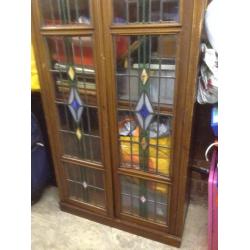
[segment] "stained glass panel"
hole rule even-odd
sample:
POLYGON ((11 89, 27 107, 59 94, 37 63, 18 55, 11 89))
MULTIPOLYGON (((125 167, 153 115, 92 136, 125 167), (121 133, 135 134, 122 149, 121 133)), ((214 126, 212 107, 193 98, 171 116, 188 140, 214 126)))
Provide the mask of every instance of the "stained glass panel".
POLYGON ((174 96, 175 74, 176 42, 176 35, 148 35, 144 36, 115 36, 114 40, 116 55, 116 73, 117 95, 118 124, 119 130, 120 156, 120 167, 137 169, 162 175, 170 175, 172 139, 172 122, 174 96))
POLYGON ((68 186, 69 197, 74 200, 94 205, 98 207, 105 208, 105 202, 104 181, 104 177, 102 173, 98 170, 71 164, 67 163, 64 163, 64 166, 66 174, 66 178, 68 186))
POLYGON ((128 214, 137 217, 141 217, 148 220, 161 224, 167 224, 168 197, 168 193, 169 193, 167 184, 163 184, 152 181, 148 181, 141 179, 133 177, 125 176, 121 176, 120 180, 121 184, 121 207, 122 213, 128 214))
POLYGON ((63 154, 89 161, 94 161, 101 162, 100 134, 99 129, 98 110, 95 79, 95 70, 92 45, 92 37, 88 36, 81 37, 59 36, 55 36, 47 38, 47 43, 50 54, 50 68, 51 74, 54 80, 56 102, 58 110, 60 125, 60 131, 63 149, 63 154))

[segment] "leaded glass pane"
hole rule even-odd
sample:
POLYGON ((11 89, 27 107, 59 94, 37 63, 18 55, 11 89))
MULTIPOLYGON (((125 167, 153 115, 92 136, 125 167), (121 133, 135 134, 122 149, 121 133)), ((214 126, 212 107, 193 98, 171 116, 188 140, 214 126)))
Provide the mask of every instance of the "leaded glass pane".
POLYGON ((105 202, 104 181, 104 177, 101 171, 68 163, 64 163, 65 170, 66 174, 66 181, 67 179, 69 198, 77 201, 87 203, 98 207, 105 208, 105 202))
POLYGON ((115 36, 114 41, 116 56, 116 72, 118 121, 120 150, 120 167, 132 168, 163 175, 170 175, 172 126, 171 122, 173 113, 175 76, 176 40, 176 35, 154 35, 136 36, 115 36))
POLYGON ((121 207, 122 213, 128 214, 132 215, 136 217, 141 217, 148 220, 161 224, 167 224, 167 217, 168 197, 168 193, 169 193, 167 184, 157 183, 153 181, 148 181, 141 179, 133 177, 125 176, 121 176, 120 180, 121 184, 121 207))
POLYGON ((90 21, 89 0, 40 0, 40 4, 42 12, 42 16, 44 25, 62 25, 69 24, 90 25, 90 21))
POLYGON ((117 24, 136 23, 153 23, 158 22, 179 22, 179 0, 113 0, 113 11, 114 9, 113 15, 114 17, 113 22, 117 24))
POLYGON ((58 110, 60 124, 60 131, 63 149, 63 154, 85 160, 101 162, 100 134, 99 127, 98 110, 95 77, 95 70, 92 45, 92 36, 76 37, 72 37, 55 36, 47 38, 47 43, 50 55, 50 67, 51 75, 54 80, 56 103, 58 110))

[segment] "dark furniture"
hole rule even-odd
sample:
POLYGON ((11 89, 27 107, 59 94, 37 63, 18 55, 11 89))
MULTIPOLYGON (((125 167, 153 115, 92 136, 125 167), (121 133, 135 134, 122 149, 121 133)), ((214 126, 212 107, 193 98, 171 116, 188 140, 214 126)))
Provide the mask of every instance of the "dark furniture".
POLYGON ((197 67, 199 55, 199 46, 202 23, 206 0, 147 0, 143 1, 129 0, 96 0, 88 1, 82 0, 68 1, 32 0, 32 29, 33 41, 40 77, 42 97, 60 196, 60 205, 62 210, 78 215, 146 237, 180 247, 188 201, 188 171, 193 112, 195 100, 197 67))

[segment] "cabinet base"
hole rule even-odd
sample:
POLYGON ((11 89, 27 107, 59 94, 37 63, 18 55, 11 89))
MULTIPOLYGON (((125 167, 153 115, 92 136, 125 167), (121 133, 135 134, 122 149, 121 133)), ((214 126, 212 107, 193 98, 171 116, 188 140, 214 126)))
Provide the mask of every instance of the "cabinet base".
POLYGON ((142 227, 139 225, 134 223, 126 222, 116 218, 112 218, 97 214, 87 210, 83 210, 83 209, 63 201, 60 202, 60 207, 62 211, 70 213, 99 223, 119 229, 140 236, 166 244, 177 247, 180 247, 181 243, 181 238, 179 237, 174 236, 167 233, 161 232, 148 228, 142 227))

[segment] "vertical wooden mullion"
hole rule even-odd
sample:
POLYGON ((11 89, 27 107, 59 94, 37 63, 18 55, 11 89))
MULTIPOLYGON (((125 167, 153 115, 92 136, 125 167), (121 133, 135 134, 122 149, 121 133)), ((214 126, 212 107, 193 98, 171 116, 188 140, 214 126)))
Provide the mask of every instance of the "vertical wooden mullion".
MULTIPOLYGON (((100 123, 100 130, 102 141, 102 157, 105 167, 105 186, 106 194, 107 212, 110 217, 114 217, 113 185, 112 174, 111 154, 110 150, 109 125, 108 115, 107 100, 110 96, 107 91, 109 90, 107 78, 106 79, 105 65, 107 62, 105 56, 105 51, 104 41, 105 41, 103 28, 104 16, 107 16, 107 12, 103 13, 102 5, 104 1, 96 0, 92 0, 90 3, 92 11, 91 13, 99 13, 92 16, 93 27, 95 27, 94 38, 94 54, 96 65, 96 72, 97 94, 99 102, 99 110, 98 114, 100 123)), ((106 2, 105 4, 106 8, 108 6, 106 2)), ((112 12, 108 11, 109 15, 112 12)))
POLYGON ((105 72, 106 87, 103 91, 108 98, 107 106, 108 104, 108 123, 109 129, 107 130, 109 134, 109 139, 112 145, 109 149, 110 149, 111 155, 112 165, 109 170, 111 174, 114 188, 115 186, 115 192, 111 194, 114 201, 113 207, 116 217, 120 217, 121 206, 120 201, 120 177, 118 173, 117 174, 117 169, 120 165, 119 156, 117 153, 119 146, 118 140, 117 115, 116 109, 115 105, 117 100, 116 97, 115 74, 114 76, 115 69, 114 65, 115 65, 113 45, 113 38, 109 28, 112 23, 113 13, 113 9, 112 0, 102 1, 99 0, 101 4, 102 9, 103 41, 105 41, 104 46, 105 66, 104 64, 105 72))

